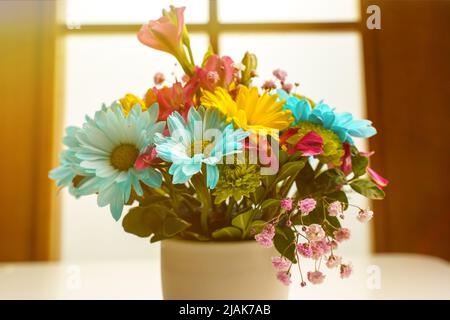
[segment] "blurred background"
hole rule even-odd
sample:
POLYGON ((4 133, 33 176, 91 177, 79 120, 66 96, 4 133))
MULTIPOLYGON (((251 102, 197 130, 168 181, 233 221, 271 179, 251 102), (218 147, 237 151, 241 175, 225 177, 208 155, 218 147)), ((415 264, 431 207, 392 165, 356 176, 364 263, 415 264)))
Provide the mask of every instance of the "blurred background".
POLYGON ((0 165, 2 181, 0 185, 0 261, 64 260, 69 261, 158 258, 158 246, 124 232, 121 225, 113 220, 107 208, 97 208, 95 197, 73 199, 66 190, 57 190, 46 174, 56 165, 64 127, 82 124, 85 114, 92 115, 104 103, 109 103, 128 93, 142 95, 152 86, 154 72, 163 72, 170 81, 181 74, 171 55, 145 47, 137 41, 136 34, 142 23, 161 16, 161 10, 171 5, 186 6, 185 16, 196 60, 199 64, 209 43, 222 55, 228 55, 238 62, 247 50, 258 55, 260 82, 271 78, 272 69, 280 68, 288 71, 288 81, 300 83, 299 92, 317 101, 322 99, 339 110, 352 112, 357 118, 366 117, 372 120, 380 133, 368 142, 362 141, 358 146, 364 150, 376 150, 371 166, 391 181, 385 201, 369 203, 355 195, 350 195, 352 203, 372 207, 376 215, 372 223, 363 225, 350 218, 344 223, 352 229, 353 240, 342 246, 342 254, 368 255, 374 252, 404 252, 426 254, 450 260, 449 170, 450 166, 450 63, 450 1, 282 0, 193 0, 189 1, 167 0, 74 0, 4 1, 0 2, 0 41, 1 45, 0 74, 1 115, 0 120, 0 165), (370 29, 371 5, 377 5, 381 14, 381 29, 370 29))

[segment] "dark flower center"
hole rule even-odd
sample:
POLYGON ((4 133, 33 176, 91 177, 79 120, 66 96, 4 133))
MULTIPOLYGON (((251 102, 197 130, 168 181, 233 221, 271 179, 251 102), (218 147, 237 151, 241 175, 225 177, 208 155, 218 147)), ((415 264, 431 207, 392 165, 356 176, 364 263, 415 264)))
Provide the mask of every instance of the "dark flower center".
POLYGON ((205 156, 209 156, 212 148, 213 146, 211 142, 212 141, 202 140, 196 140, 190 145, 187 151, 188 155, 188 156, 192 157, 197 154, 204 154, 205 156))
POLYGON ((134 166, 136 160, 139 154, 139 150, 135 146, 131 144, 121 144, 115 148, 112 152, 110 161, 112 166, 116 169, 121 171, 125 171, 129 169, 134 166))
POLYGON ((77 175, 73 178, 72 182, 73 186, 73 187, 77 188, 83 179, 84 177, 85 176, 77 175))

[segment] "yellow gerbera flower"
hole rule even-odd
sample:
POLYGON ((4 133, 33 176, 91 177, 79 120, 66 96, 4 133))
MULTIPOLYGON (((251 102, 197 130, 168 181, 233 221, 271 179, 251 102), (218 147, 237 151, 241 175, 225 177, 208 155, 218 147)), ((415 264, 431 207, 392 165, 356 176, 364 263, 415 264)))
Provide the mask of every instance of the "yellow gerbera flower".
POLYGON ((288 127, 294 120, 290 110, 283 110, 284 100, 277 101, 278 97, 277 94, 270 95, 266 92, 260 96, 257 87, 250 88, 242 86, 239 91, 235 101, 225 89, 218 87, 214 92, 204 91, 201 100, 201 104, 206 107, 214 107, 219 109, 222 113, 226 115, 228 121, 233 121, 239 127, 245 130, 252 129, 256 131, 264 129, 270 133, 273 129, 282 130, 288 127))
POLYGON ((145 104, 143 100, 138 97, 134 95, 129 93, 130 94, 127 94, 122 98, 119 101, 122 107, 125 116, 129 115, 128 114, 132 109, 135 104, 139 104, 141 108, 142 111, 146 111, 148 109, 145 104))

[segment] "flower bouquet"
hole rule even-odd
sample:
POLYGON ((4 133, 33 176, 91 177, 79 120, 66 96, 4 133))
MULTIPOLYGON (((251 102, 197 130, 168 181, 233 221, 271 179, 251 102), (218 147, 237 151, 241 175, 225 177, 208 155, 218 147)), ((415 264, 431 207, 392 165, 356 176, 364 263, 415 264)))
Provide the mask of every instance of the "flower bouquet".
MULTIPOLYGON (((184 8, 171 7, 161 18, 144 25, 138 33, 139 42, 150 47, 174 55, 185 75, 169 85, 161 72, 154 75, 154 86, 141 97, 129 93, 108 106, 104 105, 80 127, 68 127, 63 141, 67 148, 61 152, 60 166, 50 172, 50 177, 76 197, 96 194, 99 207, 109 206, 113 218, 119 221, 126 205, 131 207, 122 220, 124 231, 155 241, 171 242, 170 238, 192 240, 184 244, 204 243, 221 257, 229 257, 220 264, 231 264, 238 253, 246 251, 248 263, 259 262, 248 266, 255 274, 262 264, 270 266, 270 261, 262 262, 252 252, 264 250, 263 256, 271 261, 276 270, 269 273, 287 286, 291 281, 292 266, 298 264, 301 277, 301 285, 322 283, 326 276, 317 268, 303 274, 299 265, 306 259, 321 261, 329 268, 337 268, 342 278, 350 276, 353 267, 336 254, 340 243, 350 238, 350 230, 341 225, 348 206, 347 192, 352 190, 370 199, 382 199, 387 181, 368 166, 370 153, 358 151, 352 138, 369 138, 377 132, 369 120, 357 120, 349 113, 339 113, 322 101, 316 102, 300 93, 298 86, 287 82, 287 73, 279 69, 273 71, 273 79, 257 86, 257 57, 247 51, 239 63, 228 56, 220 56, 210 48, 199 65, 194 62, 188 33, 184 21, 184 8), (234 250, 220 253, 221 243, 235 245, 234 250), (252 247, 248 251, 239 249, 240 242, 252 247)), ((356 218, 362 222, 370 220, 374 212, 361 208, 356 218)), ((165 261, 173 267, 182 256, 180 251, 165 261)), ((186 263, 193 264, 207 255, 201 253, 186 263)), ((211 263, 218 257, 210 256, 211 263)))

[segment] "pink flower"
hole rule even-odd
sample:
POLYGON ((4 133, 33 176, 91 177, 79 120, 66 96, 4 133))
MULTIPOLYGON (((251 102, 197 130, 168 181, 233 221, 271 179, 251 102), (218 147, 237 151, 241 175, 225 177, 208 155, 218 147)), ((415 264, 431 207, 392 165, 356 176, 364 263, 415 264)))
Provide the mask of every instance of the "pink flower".
POLYGON ((342 279, 347 278, 352 274, 353 268, 351 263, 347 264, 341 264, 340 269, 340 276, 342 279))
POLYGON ((282 85, 282 89, 288 93, 290 93, 291 92, 293 88, 293 84, 289 83, 283 83, 282 85))
POLYGON ((158 72, 156 73, 155 74, 153 79, 155 84, 155 85, 159 85, 163 83, 165 81, 165 77, 163 73, 159 72, 158 72))
POLYGON ((291 275, 285 271, 281 271, 277 273, 277 279, 283 284, 287 286, 289 286, 290 285, 292 281, 291 280, 291 275))
POLYGON ((192 89, 185 84, 184 88, 180 82, 175 82, 172 87, 164 87, 159 89, 155 87, 147 91, 145 98, 145 102, 148 107, 157 102, 159 106, 159 113, 158 120, 163 121, 167 120, 167 117, 174 111, 178 111, 186 119, 189 110, 193 105, 193 96, 196 92, 191 90, 192 89))
POLYGON ((196 66, 194 74, 189 81, 187 85, 190 87, 192 87, 194 92, 199 88, 205 89, 213 92, 216 86, 220 86, 224 88, 228 88, 232 81, 235 71, 234 66, 233 68, 234 62, 230 57, 226 56, 221 57, 216 54, 212 54, 214 55, 209 56, 204 66, 200 68, 196 66))
POLYGON ((359 221, 363 223, 367 222, 372 219, 373 215, 373 211, 369 210, 370 209, 367 209, 359 211, 357 218, 358 220, 359 221))
POLYGON ((157 21, 152 20, 142 26, 138 34, 138 38, 140 42, 152 48, 173 54, 182 50, 182 37, 184 26, 184 7, 176 8, 171 6, 171 10, 174 14, 174 19, 171 19, 167 16, 161 16, 157 21))
POLYGON ((291 263, 286 258, 282 257, 273 257, 271 258, 272 264, 276 269, 282 270, 287 269, 290 265, 291 263))
POLYGON ((306 234, 309 240, 312 241, 317 241, 322 240, 325 236, 325 232, 321 226, 317 224, 311 224, 307 229, 306 234))
POLYGON ((331 269, 337 267, 341 262, 342 258, 338 256, 332 255, 327 259, 326 266, 331 269))
POLYGON ((261 245, 264 247, 268 248, 273 246, 273 238, 275 234, 275 228, 273 224, 266 224, 260 234, 255 235, 255 240, 261 245))
POLYGON ((263 83, 262 87, 264 90, 268 90, 275 89, 276 87, 276 85, 274 81, 272 80, 267 80, 263 83))
POLYGON ((152 147, 150 147, 146 152, 138 156, 138 157, 135 162, 134 166, 136 170, 143 170, 151 166, 151 164, 157 161, 159 161, 157 157, 156 149, 152 147))
POLYGON ((298 243, 296 246, 296 248, 299 254, 304 257, 307 258, 308 258, 312 257, 313 253, 311 246, 307 243, 298 243))
POLYGON ((331 216, 337 216, 341 214, 343 210, 341 202, 337 201, 335 201, 331 203, 328 208, 328 214, 331 216))
POLYGON ((351 233, 349 229, 347 228, 341 228, 333 232, 336 241, 341 242, 350 238, 351 233))
POLYGON ((303 156, 310 156, 319 155, 323 153, 323 147, 324 143, 322 137, 312 130, 299 140, 294 147, 288 149, 288 154, 293 154, 297 151, 301 151, 303 156))
POLYGON ((262 232, 268 236, 268 237, 273 238, 275 234, 275 227, 274 225, 269 223, 265 225, 263 230, 262 232))
POLYGON ((321 274, 323 273, 319 271, 315 271, 313 272, 308 272, 307 275, 308 280, 313 284, 319 284, 323 283, 324 279, 325 279, 325 275, 321 274))
POLYGON ((280 203, 282 209, 289 211, 292 210, 293 202, 293 200, 289 198, 284 198, 286 199, 282 199, 280 203))
POLYGON ((269 248, 273 246, 273 243, 272 238, 268 237, 266 234, 260 233, 255 236, 255 240, 262 246, 266 248, 269 248))
POLYGON ((324 255, 330 252, 331 248, 331 246, 329 242, 327 240, 323 239, 322 240, 316 241, 311 242, 311 247, 313 254, 312 253, 312 258, 317 260, 318 259, 324 255))
POLYGON ((351 149, 351 145, 347 143, 345 143, 343 144, 344 150, 344 155, 341 160, 342 160, 341 170, 343 171, 346 176, 352 172, 351 149))
POLYGON ((211 83, 212 85, 216 85, 219 80, 219 76, 217 72, 215 71, 209 71, 207 74, 207 81, 211 83))
POLYGON ((307 215, 315 209, 316 205, 316 201, 312 198, 306 198, 298 202, 298 204, 302 215, 307 215))
POLYGON ((386 178, 384 178, 381 176, 371 168, 367 167, 366 171, 369 176, 378 186, 378 187, 383 188, 387 186, 389 182, 386 178))
POLYGON ((279 69, 275 69, 277 70, 274 70, 272 74, 279 80, 282 82, 284 82, 285 81, 287 76, 287 72, 283 70, 279 69))

